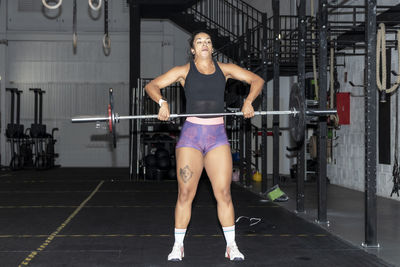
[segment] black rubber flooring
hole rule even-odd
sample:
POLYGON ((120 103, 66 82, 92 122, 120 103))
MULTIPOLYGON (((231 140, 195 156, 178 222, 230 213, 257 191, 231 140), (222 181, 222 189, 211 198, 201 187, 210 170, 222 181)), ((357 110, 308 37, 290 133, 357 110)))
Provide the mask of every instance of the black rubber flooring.
POLYGON ((252 227, 246 218, 239 221, 236 226, 236 241, 247 259, 243 262, 231 262, 224 258, 225 242, 217 218, 215 201, 207 178, 202 177, 193 206, 192 218, 185 240, 185 259, 181 262, 167 262, 167 256, 173 244, 174 210, 177 194, 176 181, 151 182, 132 182, 127 179, 127 169, 84 169, 63 168, 41 172, 35 171, 0 172, 0 266, 183 266, 326 266, 391 266, 375 256, 349 244, 332 235, 321 228, 298 217, 294 214, 273 203, 262 203, 257 196, 236 185, 232 185, 232 195, 235 206, 236 217, 261 218, 261 222, 252 227))

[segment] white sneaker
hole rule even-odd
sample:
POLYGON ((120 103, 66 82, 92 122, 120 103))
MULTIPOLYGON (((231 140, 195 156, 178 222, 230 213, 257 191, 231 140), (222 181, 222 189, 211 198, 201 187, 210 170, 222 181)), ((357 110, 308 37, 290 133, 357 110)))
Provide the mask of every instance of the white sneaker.
POLYGON ((171 252, 168 256, 168 261, 181 261, 184 256, 184 249, 183 244, 174 243, 174 245, 171 252))
POLYGON ((230 259, 232 261, 242 261, 244 260, 244 256, 239 250, 236 244, 236 242, 234 242, 232 243, 226 247, 225 257, 230 259))

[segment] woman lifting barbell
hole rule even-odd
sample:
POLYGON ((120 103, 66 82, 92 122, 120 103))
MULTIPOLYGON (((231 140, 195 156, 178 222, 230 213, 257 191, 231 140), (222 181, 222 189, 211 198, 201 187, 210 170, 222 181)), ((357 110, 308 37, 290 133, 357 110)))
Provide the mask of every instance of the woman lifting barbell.
MULTIPOLYGON (((194 198, 203 168, 205 168, 212 185, 213 192, 217 202, 217 211, 227 245, 225 256, 231 260, 244 260, 244 255, 238 250, 235 240, 234 209, 230 189, 232 173, 232 158, 229 144, 224 126, 224 117, 201 118, 197 117, 188 117, 184 123, 176 149, 176 162, 178 179, 178 196, 175 211, 175 240, 172 251, 168 256, 169 261, 181 261, 184 255, 183 241, 191 215, 192 202, 194 198)), ((202 113, 219 113, 224 111, 224 93, 226 81, 230 77, 250 84, 250 90, 241 110, 245 118, 250 118, 254 116, 254 111, 252 103, 262 90, 264 80, 257 75, 234 64, 228 63, 221 63, 212 58, 213 49, 211 36, 203 31, 193 34, 189 41, 193 58, 190 62, 182 66, 177 66, 156 78, 146 85, 145 90, 151 98, 160 105, 158 119, 165 121, 169 119, 170 114, 168 102, 162 98, 160 89, 166 87, 175 82, 180 82, 185 89, 186 101, 186 112, 191 114, 202 113)))

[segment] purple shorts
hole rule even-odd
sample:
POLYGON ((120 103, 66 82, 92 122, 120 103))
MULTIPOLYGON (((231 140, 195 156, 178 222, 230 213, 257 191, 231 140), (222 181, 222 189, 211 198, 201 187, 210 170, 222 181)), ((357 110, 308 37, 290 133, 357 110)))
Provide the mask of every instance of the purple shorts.
POLYGON ((201 151, 204 156, 208 151, 209 151, 219 146, 224 145, 230 145, 226 134, 225 127, 224 123, 214 124, 202 124, 190 122, 190 120, 186 120, 183 126, 176 148, 187 147, 191 147, 201 151))

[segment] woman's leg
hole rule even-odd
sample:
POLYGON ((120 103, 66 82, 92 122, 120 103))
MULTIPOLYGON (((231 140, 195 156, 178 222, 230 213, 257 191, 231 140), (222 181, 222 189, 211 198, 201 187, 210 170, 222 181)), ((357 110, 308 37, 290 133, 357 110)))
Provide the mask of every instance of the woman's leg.
POLYGON ((192 203, 195 196, 198 184, 203 168, 203 155, 199 150, 189 147, 181 147, 176 149, 177 176, 178 186, 178 197, 175 210, 175 241, 171 252, 168 256, 168 261, 181 261, 184 256, 183 242, 187 227, 191 217, 191 213, 192 203))
POLYGON ((213 188, 214 195, 217 201, 218 218, 222 226, 227 245, 226 249, 225 256, 231 260, 236 261, 244 260, 244 255, 239 250, 235 241, 235 221, 234 210, 232 201, 230 188, 232 175, 232 159, 230 147, 229 145, 221 145, 209 151, 204 158, 204 165, 213 188))
POLYGON ((175 228, 180 229, 186 229, 188 224, 190 220, 191 214, 192 202, 195 196, 199 180, 204 166, 203 161, 203 157, 202 152, 196 149, 188 147, 182 147, 176 149, 176 163, 177 169, 178 191, 178 197, 175 210, 175 228))
POLYGON ((222 227, 234 226, 234 210, 232 201, 230 188, 232 175, 232 159, 230 147, 229 145, 221 145, 211 150, 205 155, 204 160, 204 165, 208 176, 211 182, 214 194, 217 201, 217 205, 218 217, 222 227))

